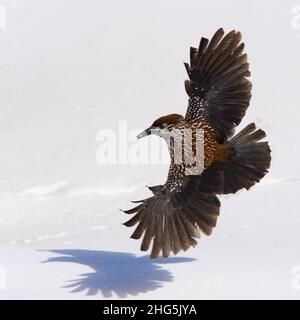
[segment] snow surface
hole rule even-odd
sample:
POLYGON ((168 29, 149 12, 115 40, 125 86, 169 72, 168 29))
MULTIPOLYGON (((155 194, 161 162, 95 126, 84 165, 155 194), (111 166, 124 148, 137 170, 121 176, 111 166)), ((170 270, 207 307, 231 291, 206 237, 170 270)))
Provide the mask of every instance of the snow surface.
MULTIPOLYGON (((269 298, 300 299, 300 255, 299 160, 299 130, 300 20, 297 0, 289 1, 272 0, 244 2, 235 0, 217 1, 136 1, 8 0, 0 3, 6 10, 6 29, 0 29, 0 147, 0 299, 90 299, 123 298, 150 299, 269 298), (212 236, 202 238, 197 247, 170 259, 151 260, 139 250, 139 242, 128 238, 132 231, 121 225, 127 218, 118 208, 130 208, 130 201, 150 195, 144 186, 164 183, 168 165, 148 164, 99 165, 95 159, 99 141, 95 141, 99 130, 105 128, 117 129, 119 121, 126 120, 129 129, 145 128, 160 115, 176 112, 184 114, 187 100, 182 83, 186 76, 182 61, 188 59, 189 45, 197 46, 200 36, 210 36, 221 25, 228 31, 234 28, 242 31, 252 69, 253 96, 249 110, 240 128, 253 121, 266 130, 273 152, 272 168, 267 177, 250 191, 222 198, 221 214, 212 236)), ((130 141, 130 146, 147 141, 130 141)))

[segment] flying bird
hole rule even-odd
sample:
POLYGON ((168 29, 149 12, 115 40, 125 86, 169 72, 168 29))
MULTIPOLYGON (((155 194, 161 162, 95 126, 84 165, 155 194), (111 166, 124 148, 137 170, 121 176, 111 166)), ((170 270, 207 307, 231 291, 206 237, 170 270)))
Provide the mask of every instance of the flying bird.
POLYGON ((271 160, 269 142, 261 141, 266 135, 264 131, 256 128, 254 123, 249 124, 234 136, 235 128, 243 118, 250 102, 252 85, 248 78, 250 74, 249 67, 241 38, 241 33, 234 30, 226 34, 221 27, 212 37, 210 41, 202 37, 198 48, 190 47, 190 63, 184 63, 189 79, 185 81, 185 89, 188 95, 188 105, 185 117, 178 114, 171 114, 155 120, 152 125, 138 136, 139 138, 152 134, 162 137, 168 144, 171 162, 166 182, 162 185, 148 187, 154 195, 149 198, 135 202, 137 206, 123 212, 134 216, 123 224, 128 227, 138 225, 130 238, 137 239, 142 238, 141 250, 146 251, 151 247, 151 258, 156 258, 162 253, 163 257, 168 257, 172 252, 175 256, 179 251, 188 249, 197 244, 196 240, 201 234, 210 235, 216 224, 220 209, 220 202, 217 195, 235 193, 242 188, 249 189, 263 178, 268 171, 271 160))

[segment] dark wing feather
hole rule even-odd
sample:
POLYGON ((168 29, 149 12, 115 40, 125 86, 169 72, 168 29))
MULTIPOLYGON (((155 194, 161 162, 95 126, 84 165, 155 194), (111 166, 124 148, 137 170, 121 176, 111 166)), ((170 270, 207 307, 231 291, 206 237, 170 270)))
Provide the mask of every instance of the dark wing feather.
POLYGON ((249 67, 247 60, 247 55, 243 54, 244 44, 240 43, 241 39, 241 34, 233 30, 224 36, 224 32, 222 28, 215 33, 210 41, 205 38, 201 38, 198 49, 190 48, 190 64, 184 63, 189 77, 184 84, 189 97, 189 103, 186 115, 188 121, 200 118, 207 120, 213 126, 219 143, 224 143, 233 135, 235 126, 239 124, 244 116, 249 104, 251 96, 251 82, 246 78, 250 76, 249 67))
POLYGON ((184 176, 180 187, 176 189, 169 189, 165 186, 151 188, 154 196, 144 200, 134 208, 123 212, 135 215, 123 225, 130 227, 137 224, 137 226, 131 237, 135 239, 142 238, 141 251, 147 251, 152 243, 151 258, 156 258, 162 251, 163 257, 168 257, 172 251, 175 254, 182 250, 187 250, 188 248, 197 244, 196 238, 200 238, 200 231, 207 235, 211 234, 212 230, 215 226, 219 213, 220 203, 215 194, 218 188, 222 183, 221 179, 222 175, 214 167, 206 169, 200 176, 184 176))

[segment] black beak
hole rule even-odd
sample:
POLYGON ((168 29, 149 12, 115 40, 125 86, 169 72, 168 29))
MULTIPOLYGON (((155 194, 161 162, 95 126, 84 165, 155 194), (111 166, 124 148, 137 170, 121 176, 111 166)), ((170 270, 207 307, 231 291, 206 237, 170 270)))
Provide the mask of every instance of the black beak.
POLYGON ((139 139, 146 136, 151 134, 151 128, 149 128, 147 129, 138 135, 137 138, 139 139))

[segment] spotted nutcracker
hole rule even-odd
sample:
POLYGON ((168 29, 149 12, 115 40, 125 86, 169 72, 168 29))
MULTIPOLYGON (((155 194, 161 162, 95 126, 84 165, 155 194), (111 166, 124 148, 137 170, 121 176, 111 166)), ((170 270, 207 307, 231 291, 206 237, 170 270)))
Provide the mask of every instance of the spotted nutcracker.
POLYGON ((243 53, 245 43, 241 43, 241 33, 234 30, 224 36, 224 31, 221 27, 213 36, 211 40, 201 38, 198 49, 190 47, 190 64, 184 63, 190 80, 185 80, 185 88, 189 97, 187 110, 185 118, 178 114, 171 114, 157 119, 150 127, 140 134, 138 138, 151 134, 155 134, 166 140, 169 147, 171 162, 167 179, 164 185, 148 187, 153 192, 153 196, 140 201, 133 201, 139 204, 132 209, 123 212, 135 215, 123 225, 130 227, 138 224, 131 238, 136 239, 142 238, 141 251, 147 251, 152 243, 151 258, 156 258, 162 251, 163 257, 168 257, 172 251, 175 255, 181 250, 185 250, 197 244, 195 238, 199 238, 201 232, 209 236, 215 226, 219 213, 220 203, 216 195, 234 193, 243 188, 248 189, 261 180, 268 171, 271 159, 268 142, 259 141, 266 136, 264 131, 256 128, 254 122, 248 125, 233 137, 235 127, 240 123, 248 107, 251 96, 251 82, 247 79, 250 75, 247 55, 243 53), (183 137, 184 130, 191 130, 191 144, 190 151, 195 158, 203 158, 201 170, 195 168, 190 161, 185 161, 185 156, 181 157, 184 147, 175 148, 176 137, 183 137), (196 150, 197 130, 204 133, 202 137, 202 152, 197 155, 196 150), (184 160, 176 162, 176 157, 184 160))

